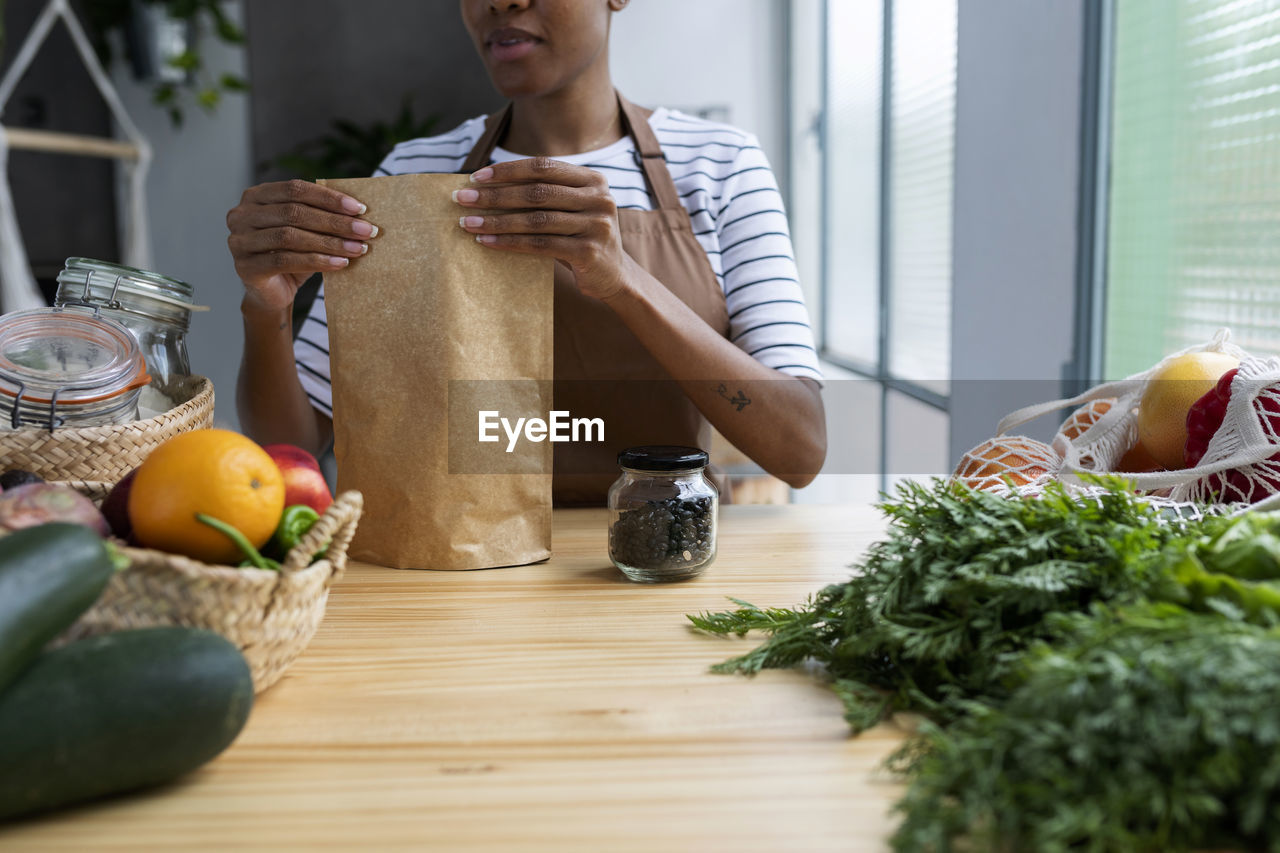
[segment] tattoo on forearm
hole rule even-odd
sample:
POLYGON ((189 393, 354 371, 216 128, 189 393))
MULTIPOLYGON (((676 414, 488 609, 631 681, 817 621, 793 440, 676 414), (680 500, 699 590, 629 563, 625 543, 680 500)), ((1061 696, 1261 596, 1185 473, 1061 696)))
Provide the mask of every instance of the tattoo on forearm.
POLYGON ((738 389, 735 395, 731 396, 726 385, 722 383, 717 387, 717 393, 725 399, 731 404, 735 406, 738 412, 742 412, 744 408, 751 404, 751 400, 742 389, 738 389))

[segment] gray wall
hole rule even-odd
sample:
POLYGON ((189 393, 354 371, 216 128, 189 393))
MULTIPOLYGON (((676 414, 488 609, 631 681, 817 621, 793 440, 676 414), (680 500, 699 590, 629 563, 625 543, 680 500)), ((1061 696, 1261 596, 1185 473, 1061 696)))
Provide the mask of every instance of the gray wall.
MULTIPOLYGON (((332 118, 345 118, 363 124, 393 116, 407 95, 417 116, 440 115, 439 132, 501 104, 462 25, 457 2, 406 3, 402 0, 308 0, 306 16, 298 16, 296 0, 258 0, 248 6, 249 56, 254 89, 252 101, 253 151, 257 166, 300 143, 328 132, 332 118)), ((757 134, 782 179, 785 160, 785 0, 642 0, 616 16, 612 39, 612 67, 618 88, 640 104, 690 109, 723 108, 729 120, 757 134), (708 38, 708 33, 727 33, 725 21, 732 21, 732 37, 708 38)), ((279 177, 279 171, 260 169, 260 177, 279 177)))
POLYGON ((787 153, 787 0, 636 0, 615 17, 612 36, 611 58, 614 81, 621 92, 637 103, 696 111, 711 107, 724 112, 724 119, 758 136, 785 194, 787 153))
MULTIPOLYGON (((402 0, 307 0, 303 15, 298 0, 256 0, 248 6, 249 66, 252 79, 252 149, 256 168, 302 142, 327 134, 335 117, 363 125, 394 118, 407 95, 416 116, 439 115, 436 133, 445 131, 465 119, 486 112, 501 104, 461 22, 457 2, 406 2, 402 0)), ((281 177, 279 170, 258 168, 259 179, 281 177)))
MULTIPOLYGON (((248 99, 239 95, 229 95, 212 115, 196 107, 186 108, 184 126, 175 130, 164 112, 151 104, 151 87, 133 81, 129 72, 119 63, 113 70, 113 77, 130 115, 156 151, 147 190, 155 270, 194 284, 196 302, 210 307, 211 311, 195 314, 188 340, 193 371, 209 377, 214 384, 217 403, 215 417, 218 426, 237 429, 234 388, 242 344, 242 330, 239 311, 242 289, 227 251, 225 216, 251 181, 248 145, 248 99)), ((213 72, 245 72, 245 51, 231 48, 206 36, 202 48, 213 72)), ((228 13, 239 19, 243 8, 239 2, 225 3, 228 13)))
MULTIPOLYGON (((1001 415, 1026 404, 1054 399, 1060 394, 1063 368, 1073 355, 1080 147, 1083 0, 1027 3, 1023 0, 963 0, 959 6, 953 272, 951 457, 954 463, 961 453, 992 434, 1001 415)), ((1044 439, 1051 436, 1055 424, 1049 418, 1019 432, 1044 439)))

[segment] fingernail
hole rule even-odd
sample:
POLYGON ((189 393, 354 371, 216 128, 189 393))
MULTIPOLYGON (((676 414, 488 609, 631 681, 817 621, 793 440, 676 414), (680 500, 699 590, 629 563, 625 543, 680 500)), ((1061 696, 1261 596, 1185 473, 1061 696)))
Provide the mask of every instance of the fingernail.
POLYGON ((490 167, 486 167, 477 171, 471 175, 470 180, 473 182, 482 182, 490 180, 494 174, 494 170, 490 167))
POLYGON ((329 264, 334 267, 337 268, 347 267, 350 263, 349 258, 332 256, 328 260, 329 264))
POLYGON ((476 236, 477 242, 484 244, 492 244, 497 242, 497 235, 481 234, 476 236))
POLYGON ((343 242, 344 251, 349 253, 362 255, 367 253, 369 247, 367 243, 347 240, 343 242))
POLYGON ((352 225, 352 230, 356 235, 367 238, 371 238, 376 237, 379 232, 378 227, 366 221, 360 220, 356 220, 352 225))
POLYGON ((483 217, 471 215, 473 216, 464 216, 460 218, 459 223, 462 228, 467 229, 483 227, 484 221, 483 217))
POLYGON ((344 197, 342 201, 343 208, 350 213, 357 215, 362 215, 367 212, 367 206, 352 198, 348 197, 344 197))
POLYGON ((475 203, 480 196, 476 190, 468 189, 454 190, 451 197, 455 203, 475 203))

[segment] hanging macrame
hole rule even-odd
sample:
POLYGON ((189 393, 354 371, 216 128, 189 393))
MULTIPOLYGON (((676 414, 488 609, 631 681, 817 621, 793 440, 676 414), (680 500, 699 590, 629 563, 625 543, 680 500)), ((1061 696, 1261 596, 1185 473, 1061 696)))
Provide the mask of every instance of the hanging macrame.
POLYGON ((106 157, 125 164, 129 197, 124 212, 124 263, 147 270, 151 265, 145 194, 146 180, 152 158, 151 147, 128 114, 67 0, 50 0, 31 29, 0 83, 0 116, 4 110, 17 84, 24 75, 58 19, 63 21, 90 76, 128 141, 123 141, 0 126, 0 313, 44 306, 44 302, 29 265, 17 220, 8 178, 8 154, 11 149, 35 150, 72 155, 106 157))

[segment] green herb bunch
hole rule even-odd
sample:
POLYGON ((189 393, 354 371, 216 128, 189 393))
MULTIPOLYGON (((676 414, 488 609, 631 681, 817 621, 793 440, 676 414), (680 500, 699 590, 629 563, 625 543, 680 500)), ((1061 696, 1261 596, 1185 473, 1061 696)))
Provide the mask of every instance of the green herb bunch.
POLYGON ((891 762, 913 779, 898 810, 906 817, 893 841, 897 850, 1171 851, 1219 846, 1280 851, 1280 634, 1210 614, 1193 614, 1170 604, 1057 619, 1064 635, 1052 645, 1039 646, 1023 663, 1019 686, 999 705, 973 703, 967 716, 948 728, 930 725, 891 762))
POLYGON ((856 732, 896 710, 921 711, 926 718, 919 733, 890 762, 911 781, 898 809, 905 819, 893 842, 901 851, 1162 851, 1237 844, 1280 852, 1280 578, 1280 515, 1261 513, 1186 520, 1160 512, 1118 480, 1099 480, 1103 494, 1081 499, 1054 484, 1038 499, 1003 498, 948 483, 908 484, 882 506, 890 521, 887 538, 872 547, 846 583, 827 587, 796 609, 762 609, 738 600, 738 610, 688 617, 699 630, 723 635, 762 631, 768 636, 758 648, 715 667, 716 671, 749 673, 813 661, 823 664, 856 732))
POLYGON ((760 609, 740 600, 737 611, 689 616, 696 628, 719 635, 766 631, 769 639, 753 651, 716 666, 716 671, 753 673, 763 668, 789 667, 811 658, 826 665, 854 730, 861 731, 895 710, 919 710, 943 720, 960 714, 963 700, 1000 698, 1008 692, 1011 671, 1028 645, 1053 634, 1044 617, 1056 612, 1085 610, 1091 602, 1133 600, 1151 591, 1164 577, 1150 570, 1160 552, 1182 534, 1182 524, 1161 522, 1156 510, 1117 484, 1096 500, 1080 502, 1055 484, 1038 500, 1009 499, 941 482, 930 488, 912 482, 900 487, 897 500, 880 505, 890 519, 889 537, 873 546, 848 582, 825 588, 797 609, 760 609))

